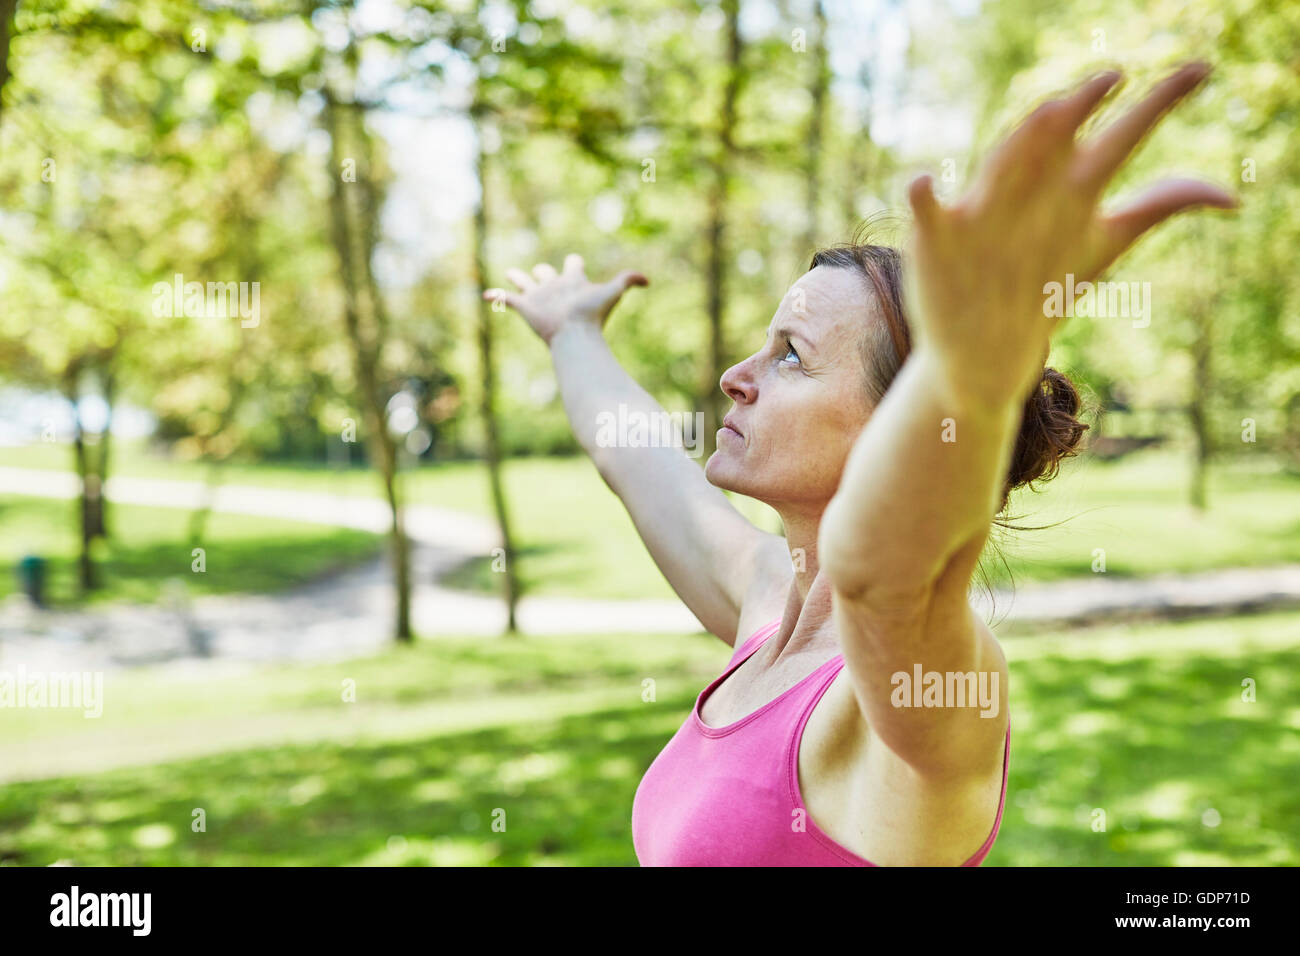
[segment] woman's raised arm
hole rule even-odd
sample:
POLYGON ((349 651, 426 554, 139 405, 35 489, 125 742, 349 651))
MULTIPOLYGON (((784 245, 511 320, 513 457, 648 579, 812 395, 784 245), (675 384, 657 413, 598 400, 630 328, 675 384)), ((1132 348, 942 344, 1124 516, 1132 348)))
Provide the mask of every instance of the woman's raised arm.
POLYGON ((649 284, 642 274, 627 270, 606 283, 593 283, 585 277, 581 256, 568 255, 562 274, 546 263, 535 266, 532 276, 516 268, 506 273, 522 292, 485 291, 485 298, 500 299, 517 310, 550 348, 563 403, 577 440, 589 454, 606 483, 623 502, 651 556, 671 586, 707 630, 731 646, 735 642, 744 597, 759 571, 768 578, 791 561, 780 538, 757 529, 705 477, 702 469, 678 447, 627 447, 627 443, 602 441, 602 426, 614 420, 666 421, 666 411, 618 363, 603 336, 603 322, 628 286, 649 284))
POLYGON ((1100 74, 1066 98, 1041 105, 991 156, 969 191, 952 206, 940 206, 923 176, 910 187, 915 224, 906 266, 915 348, 857 440, 820 528, 820 564, 833 586, 835 613, 856 698, 871 728, 903 759, 925 772, 946 773, 1000 751, 1003 720, 982 720, 975 711, 946 707, 912 709, 892 705, 897 672, 1006 672, 995 643, 978 624, 966 598, 970 578, 999 506, 1026 398, 1039 381, 1059 316, 1044 307, 1048 283, 1093 280, 1146 231, 1179 211, 1198 206, 1232 207, 1234 199, 1216 186, 1184 179, 1161 182, 1111 214, 1100 213, 1097 202, 1110 179, 1157 120, 1205 76, 1209 68, 1193 63, 1159 83, 1152 93, 1091 140, 1078 142, 1075 133, 1119 79, 1118 73, 1100 74))

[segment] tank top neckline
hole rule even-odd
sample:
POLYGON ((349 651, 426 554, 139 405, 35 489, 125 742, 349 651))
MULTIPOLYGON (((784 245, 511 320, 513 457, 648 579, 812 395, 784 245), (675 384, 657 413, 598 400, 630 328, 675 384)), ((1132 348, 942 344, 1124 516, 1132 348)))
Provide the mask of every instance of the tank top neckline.
MULTIPOLYGON (((718 686, 756 652, 780 625, 782 618, 778 619, 755 632, 747 641, 763 636, 748 653, 732 664, 701 692, 692 711, 692 720, 698 731, 708 737, 719 738, 734 732, 771 709, 822 672, 830 665, 842 660, 842 654, 837 654, 777 697, 750 714, 721 728, 714 728, 705 724, 700 716, 703 702, 718 686)), ((797 757, 803 730, 811 714, 811 707, 804 709, 791 742, 787 744, 784 761, 787 765, 789 791, 796 807, 806 807, 798 780, 797 757)), ((1010 727, 1009 721, 1004 743, 1002 785, 994 823, 982 845, 960 865, 965 867, 978 857, 982 863, 997 835, 1004 812, 1009 765, 1010 727)), ((809 832, 831 852, 852 863, 875 868, 879 865, 843 846, 808 816, 806 823, 809 832)))
POLYGON ((804 678, 755 711, 730 724, 716 728, 705 724, 701 716, 703 703, 729 676, 755 654, 780 625, 782 618, 777 619, 755 632, 746 642, 754 641, 759 635, 763 635, 748 652, 733 663, 701 692, 692 711, 692 718, 697 729, 708 737, 723 737, 735 731, 770 710, 822 672, 830 665, 842 659, 842 654, 837 654, 825 662, 804 678))

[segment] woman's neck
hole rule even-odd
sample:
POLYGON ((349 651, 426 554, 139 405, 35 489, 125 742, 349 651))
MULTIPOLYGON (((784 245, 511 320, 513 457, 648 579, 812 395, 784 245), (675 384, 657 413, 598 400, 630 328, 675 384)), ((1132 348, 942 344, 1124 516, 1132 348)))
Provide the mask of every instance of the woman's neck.
POLYGON ((832 606, 830 585, 819 573, 818 539, 822 510, 813 511, 780 509, 793 571, 793 577, 780 630, 771 640, 774 656, 795 653, 818 646, 829 636, 832 606))
POLYGON ((801 603, 807 599, 819 571, 818 552, 818 536, 822 511, 812 512, 781 512, 787 544, 794 573, 794 588, 801 603))

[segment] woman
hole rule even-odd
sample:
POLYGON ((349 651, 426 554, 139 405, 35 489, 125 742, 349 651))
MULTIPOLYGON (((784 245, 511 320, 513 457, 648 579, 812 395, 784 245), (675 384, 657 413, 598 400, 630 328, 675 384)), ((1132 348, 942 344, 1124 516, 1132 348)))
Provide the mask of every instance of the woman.
POLYGON ((968 586, 994 519, 1014 486, 1051 473, 1079 440, 1078 397, 1066 378, 1044 366, 1060 310, 1044 308, 1047 283, 1094 280, 1149 228, 1190 207, 1235 205, 1224 190, 1198 181, 1164 180, 1111 214, 1097 209, 1104 187, 1159 118, 1206 76, 1208 66, 1189 63, 1100 133, 1080 141, 1077 130, 1120 79, 1115 71, 1094 76, 1066 97, 1043 104, 993 152, 969 190, 950 207, 937 203, 926 175, 908 188, 915 221, 904 271, 894 250, 860 245, 822 251, 782 301, 760 350, 722 375, 721 386, 734 403, 704 471, 674 448, 603 447, 594 440, 598 416, 621 405, 649 414, 663 411, 620 367, 602 338, 602 323, 627 286, 648 283, 631 271, 601 285, 586 281, 580 257, 569 255, 561 275, 546 264, 507 273, 522 293, 487 290, 519 311, 551 349, 565 407, 576 435, 627 509, 659 568, 707 630, 735 648, 729 669, 702 692, 691 715, 649 769, 633 801, 633 836, 638 859, 646 865, 978 865, 1001 825, 1010 748, 1006 661, 995 637, 968 603, 968 586), (742 518, 719 488, 770 503, 784 521, 785 537, 764 533, 742 518))

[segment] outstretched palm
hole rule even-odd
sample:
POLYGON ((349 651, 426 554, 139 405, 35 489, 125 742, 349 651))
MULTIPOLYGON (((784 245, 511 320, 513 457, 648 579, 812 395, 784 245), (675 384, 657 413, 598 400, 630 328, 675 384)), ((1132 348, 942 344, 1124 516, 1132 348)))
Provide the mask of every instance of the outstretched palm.
POLYGON ((1096 278, 1145 232, 1180 211, 1199 206, 1234 207, 1234 197, 1215 185, 1193 180, 1172 179, 1159 182, 1116 211, 1104 213, 1097 207, 1103 191, 1144 137, 1172 105, 1194 88, 1210 70, 1203 64, 1189 64, 1160 82, 1146 98, 1087 142, 1075 139, 1079 128, 1121 77, 1115 71, 1094 76, 1065 98, 1044 103, 993 152, 968 192, 949 207, 937 203, 929 175, 913 181, 908 194, 916 222, 910 248, 909 296, 918 349, 926 348, 950 370, 955 383, 984 399, 1025 394, 1039 379, 1052 333, 1060 322, 1044 312, 1044 286, 1072 274, 1078 283, 1096 278))
POLYGON ((514 294, 498 288, 486 289, 483 294, 484 299, 499 300, 516 309, 540 337, 548 343, 563 324, 570 321, 584 322, 601 327, 612 309, 630 285, 649 285, 646 276, 628 269, 605 283, 593 283, 585 275, 583 258, 575 253, 566 256, 563 272, 558 273, 550 264, 542 263, 535 266, 531 275, 518 268, 507 269, 507 275, 522 292, 514 294))

